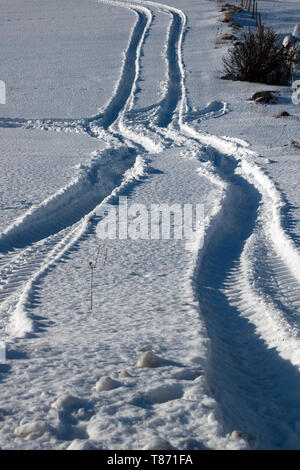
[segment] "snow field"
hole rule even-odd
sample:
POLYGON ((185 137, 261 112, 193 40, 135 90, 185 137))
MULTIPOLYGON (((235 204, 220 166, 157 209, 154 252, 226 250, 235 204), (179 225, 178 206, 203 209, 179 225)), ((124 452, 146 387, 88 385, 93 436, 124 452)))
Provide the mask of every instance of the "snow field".
MULTIPOLYGON (((299 255, 293 231, 286 229, 284 194, 274 183, 271 173, 262 169, 259 155, 244 139, 245 122, 239 123, 239 108, 227 101, 234 87, 245 95, 254 85, 219 83, 215 69, 225 48, 216 49, 213 42, 218 14, 214 2, 184 2, 172 1, 170 5, 149 1, 131 2, 106 0, 96 5, 114 17, 126 13, 119 43, 112 46, 111 54, 122 44, 124 52, 113 90, 91 118, 85 113, 64 124, 62 119, 32 120, 2 120, 3 127, 36 127, 35 132, 48 129, 72 130, 101 141, 101 148, 79 167, 77 177, 6 227, 1 233, 2 265, 7 281, 3 283, 1 317, 8 336, 8 353, 14 360, 4 376, 5 419, 0 443, 6 448, 133 449, 165 448, 190 449, 299 448, 299 359, 298 355, 299 255), (119 195, 127 197, 130 204, 168 203, 203 203, 205 210, 203 244, 200 230, 191 251, 186 250, 183 240, 105 240, 101 246, 100 266, 95 272, 95 294, 93 311, 89 310, 90 286, 89 262, 95 251, 93 220, 106 202, 116 203, 119 195), (160 87, 162 70, 151 71, 151 46, 165 66, 164 86, 160 87), (218 137, 229 129, 235 137, 218 137)), ((261 119, 260 111, 252 110, 250 122, 261 119)), ((239 102, 245 118, 249 104, 239 102)), ((259 145, 263 134, 261 125, 257 133, 259 145)), ((267 111, 269 128, 277 136, 267 111)), ((287 12, 295 3, 287 2, 287 12)))

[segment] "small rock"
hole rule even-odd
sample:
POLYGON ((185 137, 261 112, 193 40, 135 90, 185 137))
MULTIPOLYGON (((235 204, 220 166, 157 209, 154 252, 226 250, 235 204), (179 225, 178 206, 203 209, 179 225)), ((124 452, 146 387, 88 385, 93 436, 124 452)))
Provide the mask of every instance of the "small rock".
POLYGON ((223 40, 228 41, 226 40, 231 41, 235 41, 237 39, 235 35, 229 33, 225 33, 221 38, 223 40))
POLYGON ((273 116, 276 118, 278 118, 290 116, 290 115, 287 111, 283 111, 280 113, 273 116))
POLYGON ((300 148, 300 142, 296 141, 297 140, 292 140, 291 143, 292 146, 298 149, 300 148))
POLYGON ((221 22, 226 23, 230 23, 232 18, 232 14, 231 12, 227 12, 223 15, 225 16, 221 19, 221 22))

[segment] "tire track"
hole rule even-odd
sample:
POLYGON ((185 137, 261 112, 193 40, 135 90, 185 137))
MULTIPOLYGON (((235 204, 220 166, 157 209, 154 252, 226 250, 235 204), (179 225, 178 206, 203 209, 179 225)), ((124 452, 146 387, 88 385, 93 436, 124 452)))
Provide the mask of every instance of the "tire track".
MULTIPOLYGON (((260 449, 299 448, 299 439, 297 426, 300 416, 300 405, 298 397, 300 389, 300 377, 298 368, 293 366, 289 360, 285 360, 258 335, 253 322, 249 322, 244 312, 248 311, 252 312, 255 304, 249 293, 249 285, 240 267, 241 260, 246 244, 256 227, 262 195, 245 179, 234 173, 236 163, 221 155, 217 155, 215 163, 222 178, 228 181, 228 192, 221 211, 214 223, 214 229, 205 249, 198 274, 198 293, 201 312, 204 316, 211 343, 208 371, 208 378, 211 389, 222 411, 225 431, 230 432, 234 429, 240 429, 247 437, 251 446, 260 449)), ((261 296, 255 300, 261 302, 261 296)))
MULTIPOLYGON (((216 172, 229 188, 221 210, 213 220, 208 230, 204 250, 199 255, 199 262, 195 272, 196 279, 195 294, 198 298, 211 340, 211 351, 208 368, 208 380, 222 411, 227 432, 237 428, 256 438, 255 445, 261 448, 300 448, 299 431, 300 402, 298 398, 300 389, 300 368, 298 316, 294 309, 300 302, 299 275, 300 271, 299 254, 282 228, 280 213, 283 203, 280 195, 267 175, 263 174, 259 167, 251 162, 255 154, 236 142, 197 132, 187 124, 191 116, 184 114, 187 109, 184 66, 182 57, 183 31, 186 21, 177 20, 169 37, 167 57, 169 64, 169 88, 171 97, 174 78, 181 87, 178 121, 179 129, 176 140, 180 141, 184 135, 194 152, 198 145, 199 154, 205 149, 208 159, 213 161, 216 172), (287 386, 282 391, 281 375, 287 386), (287 294, 287 286, 293 285, 293 290, 287 294), (272 335, 267 331, 272 327, 272 335), (181 81, 178 77, 179 70, 181 74, 181 81), (172 70, 177 72, 171 76, 172 70)), ((170 7, 173 18, 184 15, 170 7)), ((161 124, 169 123, 167 118, 161 124)), ((167 115, 161 110, 161 116, 167 115)))
MULTIPOLYGON (((28 315, 34 291, 39 281, 52 266, 73 247, 88 230, 88 220, 100 205, 139 176, 139 169, 135 170, 138 161, 137 156, 138 151, 143 150, 141 144, 136 145, 132 139, 127 145, 121 144, 122 136, 105 130, 121 117, 123 112, 132 102, 139 73, 139 59, 146 32, 153 20, 148 8, 117 3, 135 12, 137 21, 130 35, 129 45, 126 51, 121 76, 114 95, 103 114, 102 132, 110 142, 110 148, 93 156, 89 165, 84 167, 78 178, 32 211, 28 212, 0 234, 0 249, 2 253, 0 260, 1 277, 0 292, 0 312, 2 324, 10 323, 7 333, 12 337, 24 336, 32 331, 34 327, 32 319, 28 315), (128 169, 132 170, 130 175, 124 176, 128 169)), ((97 136, 93 130, 98 128, 99 115, 88 120, 88 133, 92 136, 97 136)))
POLYGON ((173 115, 181 98, 181 75, 180 68, 176 59, 176 51, 179 39, 179 33, 182 27, 182 18, 176 13, 171 11, 172 19, 168 35, 167 59, 168 67, 168 82, 167 93, 160 106, 156 122, 157 127, 167 127, 171 122, 173 118, 173 115))
MULTIPOLYGON (((150 127, 169 140, 169 145, 184 145, 195 155, 206 154, 219 178, 228 185, 222 207, 208 227, 204 250, 199 253, 194 275, 196 279, 194 295, 198 299, 211 341, 211 348, 207 372, 208 381, 222 411, 226 432, 237 428, 256 438, 257 448, 299 448, 299 365, 299 334, 293 330, 298 323, 294 308, 299 302, 299 257, 295 248, 282 229, 280 222, 281 198, 267 176, 252 162, 254 154, 237 143, 198 132, 186 123, 193 117, 187 114, 185 75, 182 52, 186 18, 182 11, 156 2, 136 2, 169 12, 171 20, 167 38, 166 60, 168 65, 168 86, 163 100, 153 107, 154 113, 145 117, 140 133, 135 128, 135 118, 132 112, 132 128, 127 127, 126 112, 130 111, 139 74, 140 53, 147 29, 151 22, 151 14, 134 3, 102 1, 136 11, 137 19, 130 38, 120 78, 116 91, 104 113, 86 121, 86 131, 93 137, 113 126, 118 130, 106 134, 108 139, 113 137, 129 140, 135 148, 143 148, 150 151, 158 145, 152 139, 150 127), (271 337, 268 332, 270 328, 279 334, 271 337), (291 293, 284 292, 289 285, 294 285, 291 293), (279 248, 284 240, 284 249, 279 248)), ((26 304, 37 281, 87 230, 86 219, 71 235, 54 244, 48 260, 38 268, 32 260, 34 274, 28 269, 29 276, 15 309, 11 311, 12 319, 18 313, 18 324, 26 323, 26 304)), ((18 276, 12 267, 9 289, 18 286, 18 276)))
POLYGON ((199 134, 189 128, 188 132, 210 146, 211 152, 216 155, 213 162, 220 176, 229 182, 229 196, 220 216, 213 224, 213 230, 197 271, 198 296, 202 315, 204 316, 211 341, 211 349, 208 368, 209 383, 222 411, 225 427, 229 431, 239 428, 249 436, 256 436, 256 442, 251 445, 263 449, 300 448, 298 423, 300 410, 299 394, 300 390, 299 370, 300 362, 299 350, 300 340, 298 323, 299 315, 295 309, 299 301, 299 283, 289 266, 290 260, 277 251, 275 224, 280 235, 279 240, 284 240, 294 254, 293 267, 297 274, 297 255, 280 226, 280 215, 276 202, 281 198, 262 171, 248 160, 249 156, 253 159, 251 152, 212 136, 199 134), (293 292, 283 289, 288 285, 293 285, 293 292), (229 161, 235 162, 228 174, 229 161), (264 189, 257 181, 264 181, 264 189))
POLYGON ((118 119, 121 113, 126 107, 130 107, 131 102, 133 98, 139 73, 139 59, 142 45, 145 39, 145 35, 151 24, 152 20, 152 15, 148 9, 120 2, 113 2, 105 0, 99 0, 100 2, 122 7, 133 11, 137 16, 137 21, 131 33, 128 47, 125 53, 125 57, 120 79, 111 99, 104 112, 88 121, 89 128, 91 123, 107 129, 118 119))
POLYGON ((79 221, 95 207, 116 187, 120 185, 124 172, 134 164, 137 152, 134 148, 120 145, 93 154, 89 163, 82 166, 78 176, 68 185, 47 199, 41 204, 23 215, 0 234, 0 252, 5 253, 15 249, 24 247, 55 234, 79 221))

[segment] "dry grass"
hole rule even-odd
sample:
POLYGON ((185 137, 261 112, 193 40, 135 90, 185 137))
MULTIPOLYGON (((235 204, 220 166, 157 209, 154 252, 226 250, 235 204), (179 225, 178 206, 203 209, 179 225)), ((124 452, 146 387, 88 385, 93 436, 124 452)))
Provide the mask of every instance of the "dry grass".
POLYGON ((298 149, 300 149, 300 143, 298 141, 292 140, 291 143, 292 146, 298 149))
POLYGON ((226 23, 230 23, 232 19, 232 13, 230 12, 226 12, 224 16, 221 21, 221 22, 226 23))
POLYGON ((226 3, 226 4, 222 6, 220 11, 225 14, 224 15, 224 16, 220 21, 224 23, 230 23, 234 14, 243 12, 244 11, 243 8, 235 6, 235 5, 228 3, 226 3))
POLYGON ((225 33, 225 34, 221 36, 221 39, 224 41, 233 41, 237 40, 237 37, 234 35, 230 33, 225 33))
POLYGON ((234 6, 236 5, 229 4, 225 4, 221 9, 220 11, 223 12, 228 11, 234 13, 240 13, 244 11, 243 8, 239 7, 234 6))

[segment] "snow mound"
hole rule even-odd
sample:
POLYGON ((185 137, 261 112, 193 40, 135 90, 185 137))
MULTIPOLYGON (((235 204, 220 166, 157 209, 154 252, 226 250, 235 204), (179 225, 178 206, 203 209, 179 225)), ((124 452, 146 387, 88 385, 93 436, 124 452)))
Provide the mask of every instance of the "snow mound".
POLYGON ((151 441, 141 450, 175 450, 175 449, 171 444, 170 442, 162 438, 158 437, 155 437, 151 439, 151 441))
POLYGON ((64 411, 69 411, 73 409, 88 408, 90 407, 88 402, 86 400, 67 394, 63 394, 65 395, 60 396, 51 406, 56 409, 64 411))
POLYGON ((123 370, 119 372, 118 377, 120 379, 132 378, 132 376, 127 370, 123 370))
POLYGON ((45 422, 41 421, 36 421, 29 423, 20 425, 20 426, 15 429, 14 434, 18 437, 25 439, 35 439, 41 437, 44 433, 52 431, 49 425, 45 422))
POLYGON ((284 47, 286 47, 295 42, 295 37, 291 34, 289 34, 285 36, 283 40, 283 43, 282 43, 284 47))
POLYGON ((97 392, 102 391, 107 391, 120 387, 122 384, 120 382, 113 379, 108 376, 102 376, 98 381, 95 386, 95 388, 97 392))
POLYGON ((244 433, 238 430, 235 430, 231 433, 230 438, 232 440, 246 440, 247 437, 246 436, 244 433))
POLYGON ((177 399, 182 397, 183 393, 182 386, 176 383, 172 383, 174 384, 166 384, 151 389, 146 392, 146 397, 150 400, 155 403, 164 403, 168 401, 177 399))
POLYGON ((300 24, 296 24, 294 28, 293 33, 292 33, 294 37, 298 40, 300 40, 300 24))
POLYGON ((157 367, 161 365, 161 359, 154 354, 153 351, 149 350, 150 351, 146 351, 141 354, 136 364, 137 367, 145 367, 143 368, 152 367, 157 367))
POLYGON ((96 448, 91 442, 87 440, 76 439, 72 441, 72 443, 68 446, 67 450, 96 450, 96 448))

